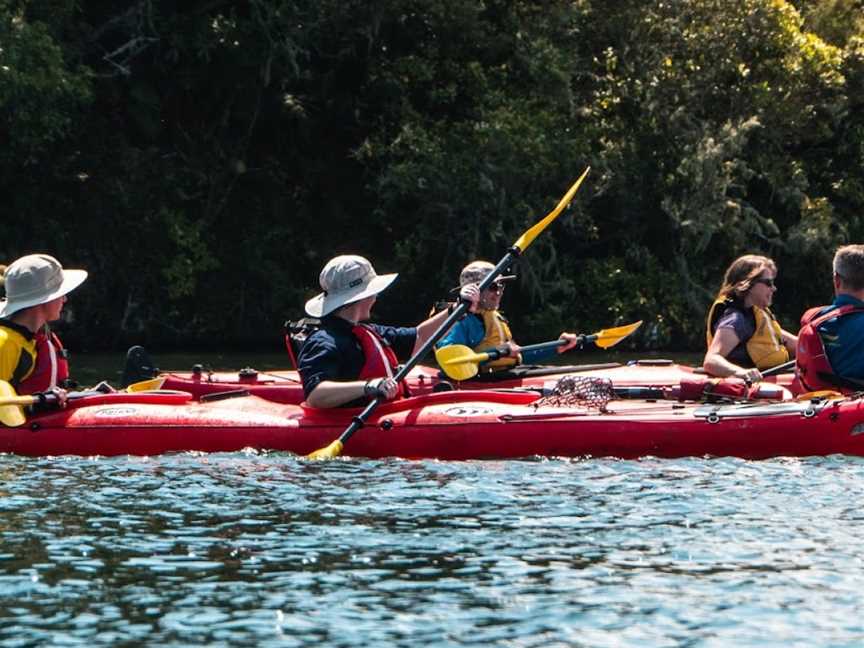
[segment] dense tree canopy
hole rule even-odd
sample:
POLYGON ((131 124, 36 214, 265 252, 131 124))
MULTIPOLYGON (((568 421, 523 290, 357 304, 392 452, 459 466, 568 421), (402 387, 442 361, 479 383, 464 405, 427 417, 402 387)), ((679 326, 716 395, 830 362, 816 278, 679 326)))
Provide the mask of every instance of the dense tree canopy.
POLYGON ((562 329, 586 330, 642 318, 649 324, 633 345, 700 349, 706 309, 730 260, 748 251, 773 255, 780 267, 776 311, 789 329, 805 307, 830 300, 830 259, 837 244, 864 241, 864 9, 860 0, 523 1, 519 0, 248 0, 97 2, 86 0, 0 0, 0 263, 32 251, 52 252, 68 266, 88 268, 92 276, 70 304, 77 324, 65 336, 80 348, 120 348, 133 342, 152 345, 276 345, 283 319, 299 317, 305 300, 317 291, 317 271, 334 254, 352 252, 368 255, 380 272, 400 271, 400 279, 376 307, 380 319, 413 324, 454 285, 462 264, 478 256, 496 261, 521 232, 547 212, 586 165, 593 169, 572 207, 523 257, 518 285, 504 300, 520 341, 544 340, 562 329))

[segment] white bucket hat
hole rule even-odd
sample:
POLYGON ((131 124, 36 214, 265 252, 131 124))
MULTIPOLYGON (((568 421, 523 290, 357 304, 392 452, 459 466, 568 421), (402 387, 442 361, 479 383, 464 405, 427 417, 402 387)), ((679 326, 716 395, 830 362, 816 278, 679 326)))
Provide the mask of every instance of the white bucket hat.
POLYGON ((0 317, 8 317, 22 309, 46 303, 70 292, 82 283, 89 274, 83 270, 64 270, 59 262, 53 257, 46 254, 33 254, 19 258, 7 267, 5 274, 5 285, 6 299, 0 301, 0 317))
POLYGON ((370 262, 362 256, 352 255, 342 255, 332 259, 326 264, 319 277, 320 286, 323 292, 306 302, 305 309, 308 315, 315 317, 323 317, 340 307, 379 293, 386 289, 396 278, 398 274, 377 275, 370 262))

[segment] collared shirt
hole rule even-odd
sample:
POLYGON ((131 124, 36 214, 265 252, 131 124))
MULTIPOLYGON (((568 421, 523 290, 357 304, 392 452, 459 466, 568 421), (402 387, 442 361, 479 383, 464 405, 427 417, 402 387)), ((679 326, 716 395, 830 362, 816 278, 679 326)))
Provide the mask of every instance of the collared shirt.
MULTIPOLYGON (((829 362, 836 375, 845 378, 864 380, 864 313, 852 313, 841 317, 829 319, 820 326, 818 330, 823 342, 829 362)), ((832 309, 847 305, 851 305, 864 308, 864 302, 846 294, 837 295, 832 304, 820 312, 825 313, 832 309)))
MULTIPOLYGON (((330 315, 321 319, 321 328, 308 337, 301 348, 298 360, 298 367, 306 399, 322 381, 346 381, 357 380, 365 363, 365 358, 359 342, 352 332, 354 324, 342 318, 330 315)), ((409 358, 416 340, 416 327, 397 327, 366 324, 390 345, 400 360, 409 358)))

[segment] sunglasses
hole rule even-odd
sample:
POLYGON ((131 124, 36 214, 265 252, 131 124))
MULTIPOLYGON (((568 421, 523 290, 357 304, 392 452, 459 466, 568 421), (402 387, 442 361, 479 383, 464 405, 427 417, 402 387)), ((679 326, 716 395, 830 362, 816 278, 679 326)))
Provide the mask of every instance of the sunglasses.
POLYGON ((502 282, 494 282, 486 289, 492 292, 498 293, 502 293, 506 285, 502 282))
POLYGON ((773 288, 775 287, 775 283, 774 279, 766 278, 760 278, 753 279, 753 283, 759 283, 767 286, 773 288))

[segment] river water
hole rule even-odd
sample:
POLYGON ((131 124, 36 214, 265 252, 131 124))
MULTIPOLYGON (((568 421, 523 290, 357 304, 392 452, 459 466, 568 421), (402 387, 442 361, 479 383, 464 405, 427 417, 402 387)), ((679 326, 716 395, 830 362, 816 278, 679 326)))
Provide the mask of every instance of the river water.
POLYGON ((318 463, 280 453, 186 454, 153 457, 0 459, 0 646, 490 646, 864 646, 862 538, 864 519, 858 500, 864 490, 864 460, 836 457, 751 462, 727 458, 623 461, 604 459, 452 462, 340 459, 318 463))
POLYGON ((179 455, 154 458, 0 458, 0 642, 5 646, 146 645, 279 646, 489 646, 596 646, 863 645, 861 536, 864 520, 858 501, 864 482, 864 461, 832 458, 751 462, 730 459, 462 462, 341 460, 312 462, 281 454, 179 455))

